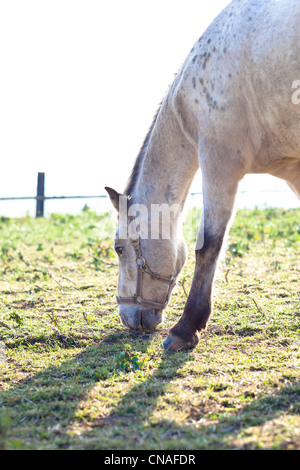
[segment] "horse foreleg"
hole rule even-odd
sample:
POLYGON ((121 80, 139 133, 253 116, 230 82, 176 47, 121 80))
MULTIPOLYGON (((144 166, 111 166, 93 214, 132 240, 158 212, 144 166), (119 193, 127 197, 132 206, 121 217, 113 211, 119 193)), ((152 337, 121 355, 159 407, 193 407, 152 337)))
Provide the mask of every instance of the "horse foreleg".
POLYGON ((294 170, 291 172, 290 173, 287 178, 287 182, 290 187, 298 197, 300 200, 300 162, 299 164, 295 166, 294 170))
POLYGON ((196 255, 194 275, 190 292, 182 317, 174 327, 170 330, 169 335, 162 345, 167 351, 192 348, 198 343, 200 331, 205 329, 212 310, 212 290, 213 282, 219 256, 223 243, 226 231, 233 212, 235 196, 238 188, 238 178, 234 178, 233 174, 224 175, 220 178, 214 173, 210 179, 208 175, 203 174, 203 211, 201 224, 196 247, 196 255))

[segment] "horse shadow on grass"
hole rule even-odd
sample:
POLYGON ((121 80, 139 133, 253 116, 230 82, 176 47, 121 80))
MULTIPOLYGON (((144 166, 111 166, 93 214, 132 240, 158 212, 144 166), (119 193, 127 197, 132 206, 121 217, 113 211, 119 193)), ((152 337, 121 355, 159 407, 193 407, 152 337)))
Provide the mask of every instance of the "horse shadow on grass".
MULTIPOLYGON (((240 410, 225 413, 208 426, 199 424, 204 412, 200 408, 198 413, 193 409, 185 424, 178 424, 173 420, 171 411, 168 418, 153 417, 172 380, 181 376, 180 370, 192 357, 190 352, 179 352, 171 354, 162 354, 160 363, 154 367, 154 372, 146 378, 139 380, 125 393, 120 392, 119 402, 112 407, 107 399, 109 395, 110 381, 113 376, 120 384, 126 383, 128 379, 125 372, 109 371, 103 365, 108 356, 116 356, 122 345, 124 340, 131 341, 127 334, 122 332, 108 335, 100 345, 89 347, 79 354, 58 366, 48 368, 20 382, 9 390, 0 393, 0 411, 9 417, 10 428, 2 433, 2 448, 12 448, 17 440, 21 448, 82 449, 154 449, 158 450, 171 449, 209 449, 236 448, 236 440, 253 425, 261 425, 279 417, 293 407, 293 413, 300 410, 299 398, 300 382, 290 385, 262 398, 254 399, 240 410), (90 394, 100 381, 104 387, 97 399, 106 402, 108 411, 96 416, 89 409, 90 394), (104 345, 105 351, 102 356, 98 353, 104 345)), ((142 342, 133 340, 135 350, 147 348, 145 336, 142 342)), ((300 442, 291 444, 300 446, 300 442)), ((178 407, 182 406, 179 398, 178 407)), ((170 403, 170 411, 174 404, 170 403)))

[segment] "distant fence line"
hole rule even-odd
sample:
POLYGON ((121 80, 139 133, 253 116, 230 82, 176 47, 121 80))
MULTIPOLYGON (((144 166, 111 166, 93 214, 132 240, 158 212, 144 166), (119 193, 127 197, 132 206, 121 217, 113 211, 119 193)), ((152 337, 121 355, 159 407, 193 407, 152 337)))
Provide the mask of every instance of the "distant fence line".
MULTIPOLYGON (((48 200, 71 199, 86 199, 107 198, 107 195, 94 195, 90 196, 86 195, 68 196, 45 196, 45 173, 39 172, 37 179, 37 192, 36 196, 18 197, 0 197, 0 201, 29 200, 36 200, 36 217, 44 217, 44 201, 48 200)), ((278 193, 289 192, 289 190, 267 190, 247 191, 245 190, 240 192, 241 194, 252 193, 278 193)), ((198 192, 194 193, 190 193, 190 196, 198 196, 202 195, 202 192, 198 192)))
POLYGON ((83 196, 77 195, 79 196, 45 196, 45 173, 38 172, 37 181, 37 192, 36 196, 20 197, 0 197, 0 201, 19 200, 36 200, 36 217, 44 217, 44 201, 48 200, 71 199, 86 199, 105 198, 108 196, 104 195, 97 195, 89 196, 87 195, 83 196))

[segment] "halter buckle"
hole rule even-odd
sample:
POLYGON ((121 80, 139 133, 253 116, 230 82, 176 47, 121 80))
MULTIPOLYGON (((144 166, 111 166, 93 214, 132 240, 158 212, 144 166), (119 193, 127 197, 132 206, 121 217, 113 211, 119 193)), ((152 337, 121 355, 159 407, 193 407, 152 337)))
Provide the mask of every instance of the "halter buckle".
POLYGON ((141 304, 143 300, 142 297, 135 295, 133 297, 133 301, 134 303, 139 305, 140 304, 141 304))
POLYGON ((146 264, 146 263, 145 259, 141 256, 140 256, 136 258, 136 263, 139 268, 144 268, 146 264))

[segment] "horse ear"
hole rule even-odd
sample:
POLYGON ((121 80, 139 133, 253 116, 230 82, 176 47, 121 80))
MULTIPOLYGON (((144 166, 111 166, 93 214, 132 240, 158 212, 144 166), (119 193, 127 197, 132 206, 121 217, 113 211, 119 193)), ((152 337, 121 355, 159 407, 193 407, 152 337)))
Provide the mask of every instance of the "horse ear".
POLYGON ((117 192, 117 191, 109 187, 105 187, 105 189, 107 192, 113 205, 115 209, 119 212, 119 197, 123 195, 122 194, 117 192))

